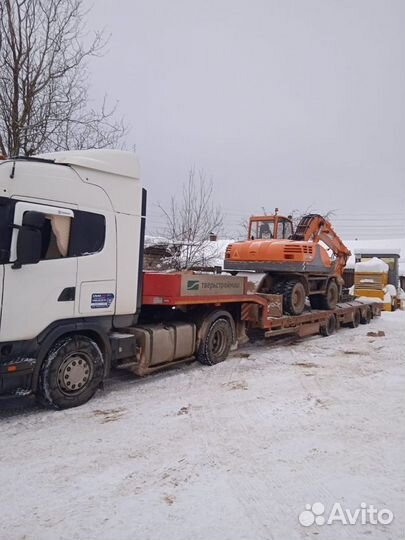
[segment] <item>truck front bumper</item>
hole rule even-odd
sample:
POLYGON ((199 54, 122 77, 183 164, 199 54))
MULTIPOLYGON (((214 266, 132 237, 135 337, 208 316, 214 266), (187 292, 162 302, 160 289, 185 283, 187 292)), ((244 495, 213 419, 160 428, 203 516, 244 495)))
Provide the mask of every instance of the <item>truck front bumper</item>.
POLYGON ((25 396, 32 393, 32 381, 36 360, 31 358, 17 359, 8 359, 0 358, 0 399, 19 396, 25 396))

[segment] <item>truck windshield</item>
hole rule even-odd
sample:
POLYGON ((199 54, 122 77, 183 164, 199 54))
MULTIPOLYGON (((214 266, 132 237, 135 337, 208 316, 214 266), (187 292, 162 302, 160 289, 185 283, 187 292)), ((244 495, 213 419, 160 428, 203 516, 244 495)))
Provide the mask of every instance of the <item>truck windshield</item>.
POLYGON ((0 197, 0 264, 4 264, 9 262, 12 231, 12 226, 14 213, 15 201, 4 197, 0 197))

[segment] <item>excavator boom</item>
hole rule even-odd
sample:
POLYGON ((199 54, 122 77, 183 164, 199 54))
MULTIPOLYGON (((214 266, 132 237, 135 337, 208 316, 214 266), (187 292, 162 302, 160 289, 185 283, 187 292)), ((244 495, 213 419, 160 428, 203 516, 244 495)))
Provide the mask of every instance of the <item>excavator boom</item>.
POLYGON ((297 241, 310 241, 317 243, 321 241, 330 248, 336 257, 335 266, 335 273, 341 277, 343 273, 348 257, 352 254, 346 246, 333 228, 330 222, 325 218, 318 214, 309 214, 304 216, 303 216, 298 225, 296 230, 291 239, 297 241))

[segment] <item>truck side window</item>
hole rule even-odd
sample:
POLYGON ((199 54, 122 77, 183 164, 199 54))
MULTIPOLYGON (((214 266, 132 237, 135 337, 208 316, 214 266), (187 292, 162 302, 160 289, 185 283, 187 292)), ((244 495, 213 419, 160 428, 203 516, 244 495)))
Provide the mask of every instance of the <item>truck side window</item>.
POLYGON ((47 260, 65 257, 68 255, 68 249, 70 236, 71 218, 66 216, 52 215, 47 215, 43 227, 41 228, 42 246, 41 260, 47 260))
POLYGON ((45 215, 45 219, 44 224, 41 229, 42 245, 42 249, 41 260, 48 260, 69 257, 75 257, 89 255, 101 251, 104 245, 105 239, 105 217, 101 215, 89 212, 74 210, 74 217, 55 215, 45 215))
POLYGON ((67 216, 57 216, 53 215, 47 217, 50 224, 49 239, 48 246, 44 259, 53 259, 67 256, 70 236, 71 218, 67 216))
POLYGON ((71 236, 69 245, 68 256, 81 256, 99 252, 103 249, 105 240, 105 232, 106 228, 105 223, 105 216, 89 212, 75 210, 71 228, 71 236))

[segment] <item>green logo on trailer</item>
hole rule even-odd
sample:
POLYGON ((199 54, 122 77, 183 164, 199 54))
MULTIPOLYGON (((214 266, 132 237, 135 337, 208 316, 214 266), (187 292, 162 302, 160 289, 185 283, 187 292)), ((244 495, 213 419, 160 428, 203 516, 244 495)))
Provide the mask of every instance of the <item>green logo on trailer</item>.
POLYGON ((187 291, 198 291, 199 289, 199 281, 195 280, 188 280, 187 283, 187 291))

